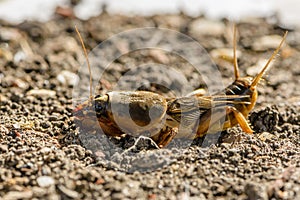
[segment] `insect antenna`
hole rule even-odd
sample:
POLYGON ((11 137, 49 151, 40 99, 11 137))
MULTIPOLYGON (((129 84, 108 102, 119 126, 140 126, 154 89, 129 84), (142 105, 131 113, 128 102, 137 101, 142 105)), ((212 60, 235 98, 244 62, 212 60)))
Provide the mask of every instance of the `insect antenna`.
POLYGON ((251 84, 251 88, 255 88, 264 74, 271 65, 269 65, 274 58, 277 54, 281 48, 286 38, 288 31, 286 31, 278 47, 276 48, 271 56, 264 67, 259 74, 257 74, 255 78, 253 80, 251 84))
POLYGON ((234 68, 235 80, 237 80, 238 79, 240 75, 239 74, 239 70, 238 66, 236 48, 237 50, 237 32, 235 23, 233 27, 234 29, 233 44, 233 54, 234 58, 233 56, 234 62, 234 68))
POLYGON ((91 68, 90 63, 88 57, 88 56, 83 40, 79 31, 76 25, 75 24, 75 29, 79 38, 79 39, 81 43, 82 48, 84 52, 85 58, 88 66, 89 74, 89 79, 90 89, 90 93, 89 100, 92 101, 93 99, 92 85, 92 81, 91 68))

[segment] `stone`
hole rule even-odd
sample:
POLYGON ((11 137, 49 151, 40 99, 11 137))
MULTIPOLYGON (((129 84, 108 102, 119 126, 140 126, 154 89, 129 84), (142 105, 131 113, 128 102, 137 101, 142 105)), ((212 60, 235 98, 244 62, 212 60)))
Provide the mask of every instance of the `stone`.
POLYGON ((49 187, 55 184, 55 181, 52 177, 48 176, 41 176, 37 178, 37 182, 40 187, 49 187))

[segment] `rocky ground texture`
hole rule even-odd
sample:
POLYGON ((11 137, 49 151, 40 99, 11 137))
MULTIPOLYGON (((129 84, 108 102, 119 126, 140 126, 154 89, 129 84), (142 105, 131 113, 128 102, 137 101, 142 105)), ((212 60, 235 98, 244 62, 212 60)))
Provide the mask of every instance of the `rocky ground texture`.
MULTIPOLYGON (((259 94, 257 105, 249 117, 255 133, 249 136, 237 126, 222 133, 222 138, 215 144, 205 147, 194 145, 190 147, 172 147, 134 153, 123 150, 116 153, 112 159, 107 161, 94 149, 90 149, 82 135, 87 134, 80 131, 74 123, 72 97, 74 78, 84 60, 82 49, 74 28, 75 23, 82 34, 88 50, 92 49, 99 43, 119 32, 144 27, 156 27, 172 29, 188 35, 200 43, 212 57, 222 74, 224 83, 229 85, 233 78, 233 66, 227 61, 231 59, 232 39, 232 25, 225 20, 219 21, 211 21, 203 17, 193 18, 182 15, 173 15, 142 17, 111 16, 105 13, 85 21, 79 20, 61 11, 54 19, 46 23, 30 22, 14 25, 1 21, 0 26, 0 193, 1 199, 230 199, 300 199, 300 29, 291 29, 287 38, 286 43, 258 90, 259 94)), ((284 29, 277 20, 273 19, 245 19, 237 24, 239 32, 238 52, 241 75, 256 75, 274 48, 278 45, 284 29)), ((188 67, 188 63, 179 56, 161 51, 146 50, 142 52, 132 52, 117 59, 106 72, 100 85, 100 92, 110 91, 122 75, 126 73, 129 67, 143 63, 153 63, 174 66, 182 71, 193 88, 204 86, 200 76, 188 67)), ((143 83, 141 88, 171 96, 171 92, 157 84, 143 83)), ((121 52, 130 46, 125 40, 117 43, 117 50, 121 52)), ((172 84, 179 83, 173 77, 164 76, 162 81, 172 84)), ((144 72, 144 76, 160 77, 160 72, 155 70, 150 73, 144 72)))

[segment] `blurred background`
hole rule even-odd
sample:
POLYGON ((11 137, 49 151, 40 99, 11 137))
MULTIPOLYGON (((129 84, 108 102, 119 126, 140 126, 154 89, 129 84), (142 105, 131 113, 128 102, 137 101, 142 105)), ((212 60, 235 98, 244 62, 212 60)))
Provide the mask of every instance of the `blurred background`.
POLYGON ((140 15, 171 14, 183 12, 190 16, 194 16, 205 15, 206 17, 216 19, 225 17, 231 20, 237 20, 248 17, 270 17, 275 16, 279 18, 282 25, 288 27, 292 28, 300 26, 300 16, 299 12, 300 6, 300 2, 296 0, 275 0, 271 1, 257 0, 229 0, 225 1, 217 0, 163 0, 165 1, 157 0, 146 1, 134 0, 109 0, 70 0, 25 0, 0 0, 0 18, 14 23, 18 23, 24 20, 33 20, 46 21, 50 19, 57 8, 58 7, 66 8, 72 4, 76 5, 74 9, 75 16, 82 19, 88 19, 89 17, 97 15, 102 12, 103 7, 105 6, 108 12, 113 14, 117 13, 120 14, 135 15, 136 14, 140 15))

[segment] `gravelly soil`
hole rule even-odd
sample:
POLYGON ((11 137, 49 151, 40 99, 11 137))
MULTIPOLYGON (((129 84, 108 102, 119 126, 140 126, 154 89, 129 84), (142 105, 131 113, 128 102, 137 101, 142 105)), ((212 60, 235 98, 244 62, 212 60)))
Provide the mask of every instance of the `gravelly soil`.
MULTIPOLYGON (((75 23, 80 30, 88 49, 92 49, 100 42, 117 33, 134 28, 147 27, 163 27, 179 31, 192 37, 205 47, 208 52, 222 48, 232 48, 230 26, 225 20, 212 23, 204 18, 192 18, 182 15, 143 17, 110 16, 105 13, 87 21, 58 17, 48 23, 26 22, 15 26, 2 21, 0 25, 0 142, 0 195, 2 199, 191 199, 300 199, 300 76, 300 30, 291 30, 287 39, 287 45, 281 50, 281 56, 277 58, 264 83, 259 86, 259 96, 257 104, 249 119, 255 132, 253 135, 247 135, 237 126, 222 133, 222 137, 217 144, 206 147, 195 146, 183 148, 170 148, 145 151, 127 155, 134 159, 126 164, 121 151, 109 163, 87 146, 81 136, 87 133, 80 132, 74 123, 72 115, 72 81, 84 59, 74 28, 75 23), (199 21, 205 25, 203 29, 196 28, 199 21)), ((255 75, 261 68, 252 67, 262 58, 268 58, 273 47, 278 45, 278 40, 271 40, 270 45, 255 41, 262 37, 275 34, 281 36, 283 31, 277 22, 270 23, 268 19, 252 19, 243 21, 238 24, 239 34, 239 49, 241 54, 239 61, 242 75, 255 75)), ((119 58, 108 71, 100 86, 100 92, 109 91, 130 65, 153 62, 158 64, 173 65, 182 70, 191 85, 195 88, 203 86, 198 75, 193 74, 185 61, 177 56, 159 52, 146 51, 141 53, 134 52, 119 58)), ((215 59, 224 81, 227 85, 232 81, 233 73, 232 64, 220 59, 215 59)), ((171 95, 168 91, 158 85, 146 83, 140 88, 171 95)), ((127 46, 120 41, 119 52, 127 46)), ((172 83, 173 79, 169 77, 165 80, 172 83)), ((158 72, 153 71, 151 76, 158 72)))

